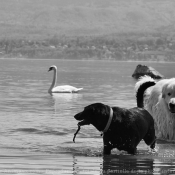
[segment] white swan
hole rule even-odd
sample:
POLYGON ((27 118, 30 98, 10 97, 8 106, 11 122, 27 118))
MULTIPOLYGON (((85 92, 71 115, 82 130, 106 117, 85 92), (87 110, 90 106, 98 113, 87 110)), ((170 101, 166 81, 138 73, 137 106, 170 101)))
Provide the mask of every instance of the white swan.
POLYGON ((57 67, 54 65, 50 67, 48 71, 54 70, 52 71, 54 71, 53 80, 51 85, 48 91, 50 93, 76 93, 84 88, 78 88, 68 85, 57 86, 55 87, 57 79, 57 67))

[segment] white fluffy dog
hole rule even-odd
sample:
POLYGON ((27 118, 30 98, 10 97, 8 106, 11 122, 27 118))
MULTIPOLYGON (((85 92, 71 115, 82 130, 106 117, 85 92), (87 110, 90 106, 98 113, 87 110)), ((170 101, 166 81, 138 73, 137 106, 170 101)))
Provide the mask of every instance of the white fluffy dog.
POLYGON ((169 141, 175 141, 175 78, 167 79, 163 79, 157 82, 149 76, 145 76, 140 78, 135 87, 136 89, 136 93, 137 103, 138 107, 143 107, 153 116, 155 123, 155 129, 157 138, 162 139, 169 141))

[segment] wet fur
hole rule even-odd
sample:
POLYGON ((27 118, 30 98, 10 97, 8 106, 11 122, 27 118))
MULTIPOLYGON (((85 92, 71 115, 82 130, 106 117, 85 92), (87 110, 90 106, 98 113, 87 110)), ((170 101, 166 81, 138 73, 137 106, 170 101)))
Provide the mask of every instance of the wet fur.
MULTIPOLYGON (((117 107, 112 107, 113 111, 113 118, 110 126, 108 130, 103 135, 104 150, 103 151, 104 154, 110 154, 112 149, 115 148, 126 151, 130 154, 135 154, 137 146, 142 139, 144 140, 146 144, 151 146, 152 150, 155 146, 155 137, 154 122, 152 116, 144 109, 135 107, 135 108, 128 109, 117 107)), ((81 126, 84 125, 92 124, 94 127, 100 131, 103 131, 108 121, 108 120, 110 113, 110 107, 107 105, 100 103, 94 103, 84 108, 84 110, 73 117, 81 122, 77 123, 81 126)))

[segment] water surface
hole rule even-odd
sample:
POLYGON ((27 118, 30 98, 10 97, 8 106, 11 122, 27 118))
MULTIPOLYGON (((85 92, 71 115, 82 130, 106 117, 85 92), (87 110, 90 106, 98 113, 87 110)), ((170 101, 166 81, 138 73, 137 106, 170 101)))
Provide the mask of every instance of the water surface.
MULTIPOLYGON (((144 142, 141 142, 138 147, 138 152, 135 156, 114 150, 110 156, 103 156, 102 151, 103 143, 99 132, 92 125, 82 127, 76 138, 75 143, 72 142, 73 136, 77 129, 77 122, 73 117, 76 113, 81 111, 86 105, 97 102, 101 102, 113 106, 117 106, 129 108, 136 106, 134 87, 136 81, 131 76, 139 62, 76 61, 52 60, 2 60, 0 62, 0 118, 1 122, 0 133, 0 173, 13 174, 87 174, 161 174, 172 174, 175 169, 175 145, 172 143, 158 142, 156 146, 157 152, 155 153, 150 152, 144 142), (48 72, 48 67, 54 64, 58 67, 58 85, 63 85, 67 84, 84 88, 79 94, 57 94, 51 95, 47 93, 52 81, 53 72, 48 72)), ((150 63, 145 64, 153 67, 167 77, 174 77, 174 69, 175 63, 150 63)))

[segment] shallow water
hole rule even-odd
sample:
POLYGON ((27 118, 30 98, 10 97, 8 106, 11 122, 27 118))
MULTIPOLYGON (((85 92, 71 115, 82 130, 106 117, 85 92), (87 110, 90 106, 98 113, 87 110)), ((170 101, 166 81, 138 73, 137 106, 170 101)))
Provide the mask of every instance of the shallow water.
MULTIPOLYGON (((110 156, 102 156, 102 139, 99 132, 92 126, 83 126, 73 143, 73 136, 77 129, 77 121, 72 117, 78 112, 82 110, 85 106, 95 102, 101 102, 113 106, 117 106, 129 108, 136 106, 134 89, 135 81, 131 76, 138 62, 116 62, 94 61, 72 61, 50 60, 5 60, 0 60, 0 118, 1 122, 0 133, 0 174, 90 174, 88 175, 97 174, 172 174, 175 169, 175 145, 172 143, 158 142, 156 146, 157 152, 150 152, 144 142, 141 142, 138 147, 138 153, 134 156, 114 150, 110 156), (51 95, 46 92, 50 86, 52 80, 53 72, 47 72, 48 68, 53 64, 58 67, 58 80, 57 84, 67 84, 84 88, 79 94, 57 94, 51 95)), ((173 77, 175 63, 150 63, 145 63, 153 67, 167 77, 173 77)))

